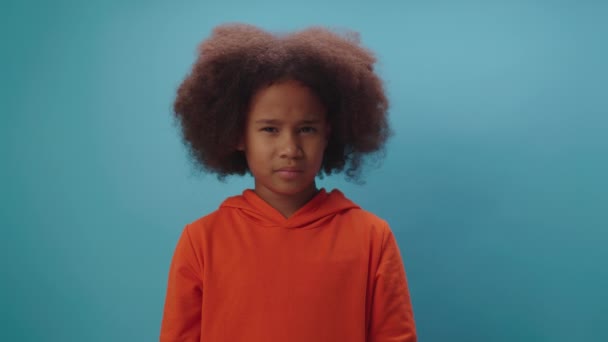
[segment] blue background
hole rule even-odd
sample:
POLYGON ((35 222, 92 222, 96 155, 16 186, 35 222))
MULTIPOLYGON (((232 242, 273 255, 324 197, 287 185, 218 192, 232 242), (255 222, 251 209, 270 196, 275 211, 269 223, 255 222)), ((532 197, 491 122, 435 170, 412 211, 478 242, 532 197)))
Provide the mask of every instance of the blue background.
POLYGON ((488 2, 388 1, 377 2, 329 1, 286 2, 282 1, 147 1, 43 2, 11 0, 0 5, 1 77, 0 118, 0 237, 0 341, 157 341, 169 263, 178 236, 185 224, 215 209, 223 199, 253 185, 250 178, 229 178, 227 183, 195 173, 171 119, 171 106, 176 89, 194 61, 197 44, 220 22, 244 21, 271 30, 296 30, 316 23, 360 31, 363 43, 375 51, 391 103, 390 115, 395 133, 382 166, 366 171, 367 184, 359 186, 331 176, 318 183, 327 188, 339 187, 355 201, 389 221, 397 237, 408 275, 420 341, 608 341, 608 137, 608 66, 608 5, 603 1, 488 2))

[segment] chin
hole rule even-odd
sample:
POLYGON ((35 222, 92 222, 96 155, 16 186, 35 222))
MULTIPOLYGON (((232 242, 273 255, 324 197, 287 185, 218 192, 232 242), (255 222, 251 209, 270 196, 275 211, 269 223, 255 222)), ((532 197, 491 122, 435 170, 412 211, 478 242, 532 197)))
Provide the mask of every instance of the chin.
POLYGON ((296 195, 307 191, 311 188, 315 188, 315 184, 313 181, 312 183, 302 184, 283 184, 278 186, 270 187, 269 188, 272 192, 283 195, 296 195))

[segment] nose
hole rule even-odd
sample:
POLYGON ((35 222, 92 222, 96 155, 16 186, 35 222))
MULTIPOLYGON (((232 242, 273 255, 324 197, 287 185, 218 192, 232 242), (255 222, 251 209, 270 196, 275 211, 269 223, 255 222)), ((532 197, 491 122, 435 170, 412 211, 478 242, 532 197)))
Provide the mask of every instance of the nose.
POLYGON ((296 134, 290 133, 285 133, 281 142, 280 158, 295 159, 302 157, 302 150, 300 142, 296 134))

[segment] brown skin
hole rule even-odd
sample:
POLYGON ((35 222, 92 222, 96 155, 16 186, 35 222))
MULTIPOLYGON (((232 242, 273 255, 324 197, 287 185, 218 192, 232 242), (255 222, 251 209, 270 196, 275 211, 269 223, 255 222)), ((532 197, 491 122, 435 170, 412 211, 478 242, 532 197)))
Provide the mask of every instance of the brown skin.
POLYGON ((317 192, 315 178, 321 168, 330 133, 330 126, 327 120, 327 110, 318 97, 311 89, 294 80, 286 80, 262 89, 253 96, 245 125, 244 136, 236 149, 244 152, 248 167, 255 179, 255 192, 285 217, 289 217, 313 197, 317 192))

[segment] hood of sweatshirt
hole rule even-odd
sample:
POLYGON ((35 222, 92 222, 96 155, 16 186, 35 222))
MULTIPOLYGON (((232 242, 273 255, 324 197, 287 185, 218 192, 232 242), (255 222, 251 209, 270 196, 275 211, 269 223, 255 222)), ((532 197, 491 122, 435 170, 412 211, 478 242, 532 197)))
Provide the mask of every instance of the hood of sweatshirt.
POLYGON ((359 208, 360 207, 348 199, 339 190, 335 189, 328 193, 323 187, 313 198, 289 217, 285 218, 280 212, 271 206, 250 189, 245 190, 241 195, 227 198, 220 206, 220 209, 236 210, 257 225, 271 227, 298 228, 310 228, 315 227, 334 216, 351 209, 359 208))

